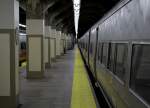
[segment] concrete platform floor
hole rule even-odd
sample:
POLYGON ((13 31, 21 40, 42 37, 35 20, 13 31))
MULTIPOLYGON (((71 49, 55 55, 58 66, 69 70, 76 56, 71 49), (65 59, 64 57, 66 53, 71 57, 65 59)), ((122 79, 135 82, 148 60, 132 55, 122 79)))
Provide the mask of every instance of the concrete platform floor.
POLYGON ((46 69, 46 70, 44 79, 28 80, 25 77, 24 79, 25 71, 23 70, 21 71, 20 78, 20 85, 21 89, 20 94, 20 100, 21 108, 70 108, 71 100, 72 87, 73 77, 74 56, 74 55, 74 51, 69 51, 68 53, 61 57, 55 60, 57 61, 53 63, 51 67, 52 68, 46 69))

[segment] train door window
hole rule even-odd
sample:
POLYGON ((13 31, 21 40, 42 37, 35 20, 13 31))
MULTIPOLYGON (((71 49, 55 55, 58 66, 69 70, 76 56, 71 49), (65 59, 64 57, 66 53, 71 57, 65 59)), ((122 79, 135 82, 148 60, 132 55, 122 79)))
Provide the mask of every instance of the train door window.
POLYGON ((131 75, 130 80, 131 78, 130 85, 131 89, 134 91, 145 100, 149 103, 150 103, 150 45, 146 44, 136 44, 131 48, 133 48, 132 55, 131 71, 131 75))
POLYGON ((116 62, 115 73, 118 78, 124 82, 125 81, 125 77, 126 69, 128 68, 126 68, 128 56, 128 48, 127 44, 123 43, 118 43, 120 44, 116 44, 116 62))
POLYGON ((109 44, 108 43, 104 43, 103 45, 102 52, 102 62, 107 68, 107 58, 108 50, 108 46, 109 44))
POLYGON ((115 43, 111 43, 110 45, 109 43, 109 54, 108 58, 109 56, 108 61, 108 67, 111 72, 114 72, 115 61, 115 57, 116 51, 115 53, 116 49, 115 43))

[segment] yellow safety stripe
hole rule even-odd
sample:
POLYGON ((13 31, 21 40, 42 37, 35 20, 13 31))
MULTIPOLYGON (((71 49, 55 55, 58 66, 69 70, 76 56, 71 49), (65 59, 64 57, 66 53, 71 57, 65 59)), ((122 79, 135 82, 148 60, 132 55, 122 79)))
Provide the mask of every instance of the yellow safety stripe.
POLYGON ((96 105, 94 97, 92 91, 88 78, 85 67, 84 68, 84 64, 83 62, 78 48, 76 48, 75 51, 75 56, 74 71, 73 83, 72 92, 71 107, 72 108, 96 108, 96 105))

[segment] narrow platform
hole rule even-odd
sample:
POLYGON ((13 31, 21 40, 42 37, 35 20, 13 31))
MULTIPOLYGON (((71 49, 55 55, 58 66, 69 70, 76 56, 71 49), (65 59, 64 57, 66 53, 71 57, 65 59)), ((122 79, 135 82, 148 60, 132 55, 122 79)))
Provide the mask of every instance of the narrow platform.
POLYGON ((96 108, 95 98, 94 97, 90 84, 86 70, 84 66, 83 59, 82 61, 81 55, 78 49, 79 48, 76 48, 75 53, 75 57, 74 72, 73 82, 72 93, 71 108, 96 108))
POLYGON ((24 71, 20 74, 21 86, 20 97, 20 101, 22 105, 21 108, 96 108, 96 106, 92 90, 84 66, 81 56, 77 47, 75 50, 69 52, 63 56, 62 56, 58 59, 56 61, 52 66, 50 69, 46 69, 45 78, 40 80, 27 80, 24 76, 24 71))

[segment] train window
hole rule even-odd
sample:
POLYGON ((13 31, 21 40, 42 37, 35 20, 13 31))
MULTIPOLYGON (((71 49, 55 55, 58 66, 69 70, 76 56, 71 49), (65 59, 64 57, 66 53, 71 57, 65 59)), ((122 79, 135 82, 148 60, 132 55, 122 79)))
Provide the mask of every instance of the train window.
POLYGON ((92 49, 93 46, 91 42, 90 44, 90 54, 94 53, 93 52, 93 47, 92 49))
POLYGON ((118 78, 122 80, 124 83, 125 79, 125 75, 126 71, 127 67, 126 69, 128 54, 128 48, 127 44, 121 43, 117 44, 116 45, 116 62, 115 66, 116 64, 115 71, 116 76, 118 76, 118 78))
POLYGON ((88 45, 90 44, 86 43, 86 50, 88 53, 88 45))
POLYGON ((101 43, 101 47, 100 58, 100 62, 102 63, 103 50, 103 44, 105 43, 101 43))
POLYGON ((84 41, 83 43, 83 49, 84 47, 84 41))
POLYGON ((100 43, 98 43, 98 61, 101 61, 101 52, 102 44, 100 43))
POLYGON ((114 43, 110 43, 112 44, 109 44, 109 54, 108 58, 109 56, 108 61, 108 67, 111 72, 114 72, 114 68, 115 64, 114 66, 115 62, 115 55, 116 47, 114 43))
POLYGON ((83 49, 85 49, 85 43, 83 43, 83 49))
POLYGON ((82 43, 82 47, 84 50, 84 43, 82 43))
POLYGON ((141 45, 135 44, 137 45, 133 45, 132 59, 131 70, 131 77, 130 86, 133 91, 134 91, 145 100, 149 103, 150 103, 150 45, 146 45, 146 44, 141 45))
POLYGON ((103 43, 102 54, 102 62, 107 68, 107 62, 108 58, 107 60, 108 49, 108 45, 110 44, 106 43, 103 43))
POLYGON ((91 54, 93 54, 93 43, 91 43, 91 54))

